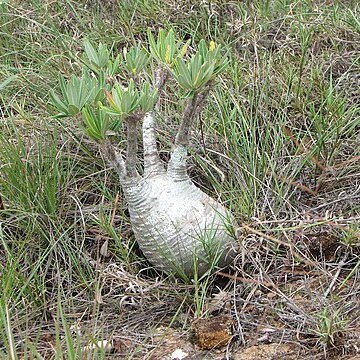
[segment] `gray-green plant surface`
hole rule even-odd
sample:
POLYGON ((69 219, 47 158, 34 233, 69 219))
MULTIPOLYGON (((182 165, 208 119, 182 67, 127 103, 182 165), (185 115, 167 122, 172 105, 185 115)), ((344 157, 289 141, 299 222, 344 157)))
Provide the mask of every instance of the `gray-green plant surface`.
MULTIPOLYGON (((256 344, 260 347, 266 342, 288 345, 288 358, 343 358, 356 355, 359 348, 359 191, 360 155, 359 136, 359 7, 357 2, 283 1, 239 2, 235 1, 187 2, 155 1, 32 1, 0 1, 0 127, 0 357, 12 359, 142 358, 170 355, 169 337, 176 335, 186 339, 194 319, 226 314, 233 318, 234 339, 220 356, 239 356, 239 352, 256 344), (84 117, 54 119, 49 89, 61 95, 61 88, 96 73, 102 85, 117 82, 126 85, 133 70, 151 66, 140 45, 148 41, 148 30, 157 35, 160 22, 165 31, 175 30, 176 37, 188 44, 190 54, 202 39, 226 46, 229 63, 210 92, 204 109, 191 132, 189 174, 198 187, 227 207, 240 227, 235 231, 242 248, 228 273, 214 274, 186 283, 156 272, 140 252, 131 230, 126 204, 118 179, 88 137, 102 139, 108 133, 121 149, 127 147, 122 120, 91 107, 83 107, 84 117), (107 51, 111 59, 106 75, 102 73, 107 51), (97 56, 88 44, 100 45, 103 56, 97 56), (100 115, 102 125, 111 120, 110 127, 93 126, 100 115), (127 68, 117 71, 121 63, 118 54, 126 59, 127 68), (107 352, 103 340, 112 342, 114 352, 107 352), (86 48, 91 57, 83 57, 84 42, 88 38, 86 48), (59 85, 59 73, 65 80, 59 85)), ((185 107, 185 89, 172 80, 165 85, 158 104, 159 152, 161 160, 166 162, 185 107)), ((73 106, 60 96, 65 115, 74 115, 89 100, 106 103, 103 92, 85 82, 73 106)), ((204 353, 192 348, 202 358, 216 358, 219 354, 211 351, 204 353)), ((187 87, 186 77, 178 81, 187 87)))
POLYGON ((210 90, 219 74, 225 70, 229 62, 220 45, 211 41, 208 46, 203 38, 194 52, 188 56, 189 42, 183 43, 176 38, 172 29, 167 32, 160 28, 156 38, 148 28, 149 48, 145 45, 124 49, 123 56, 110 59, 109 52, 101 42, 96 49, 88 39, 84 43, 86 57, 81 78, 73 77, 67 82, 60 76, 61 95, 50 92, 52 103, 59 112, 56 118, 82 115, 86 134, 99 145, 100 152, 109 165, 118 173, 122 189, 128 205, 132 229, 142 252, 156 269, 179 276, 186 280, 196 275, 203 276, 230 264, 235 257, 238 246, 235 239, 233 219, 228 210, 193 184, 187 172, 187 154, 193 121, 200 114, 210 90), (185 93, 186 104, 167 168, 162 164, 157 147, 156 120, 162 92, 172 76, 185 93), (126 126, 126 159, 110 139, 122 132, 121 125, 126 126), (105 80, 121 72, 129 76, 128 82, 125 87, 118 81, 109 86, 105 80), (138 157, 138 128, 142 123, 143 168, 140 173, 138 157), (87 71, 93 69, 92 77, 87 71), (101 101, 106 95, 107 103, 101 101), (155 69, 152 75, 151 66, 155 69))

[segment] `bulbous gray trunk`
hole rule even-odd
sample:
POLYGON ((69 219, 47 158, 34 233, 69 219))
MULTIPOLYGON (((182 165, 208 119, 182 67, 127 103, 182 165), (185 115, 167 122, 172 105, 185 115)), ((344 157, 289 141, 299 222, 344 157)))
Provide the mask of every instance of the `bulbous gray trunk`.
POLYGON ((127 151, 126 162, 122 157, 112 146, 109 142, 104 142, 101 146, 102 153, 111 165, 118 172, 123 190, 128 203, 132 227, 137 241, 144 254, 155 267, 168 273, 171 272, 183 277, 201 276, 209 270, 214 270, 218 267, 224 267, 232 261, 236 253, 236 241, 233 235, 233 218, 225 207, 207 195, 194 185, 188 175, 186 167, 187 149, 191 124, 192 120, 201 107, 206 95, 201 93, 188 101, 176 138, 167 169, 165 169, 159 157, 156 142, 155 117, 153 112, 146 113, 143 122, 144 173, 141 177, 138 173, 137 146, 136 118, 129 118, 127 136, 127 151))
POLYGON ((195 272, 200 276, 208 270, 226 266, 232 261, 236 253, 235 246, 235 240, 231 233, 233 220, 227 209, 196 187, 190 180, 176 181, 170 176, 166 174, 153 176, 146 178, 140 178, 134 183, 125 181, 122 185, 128 204, 132 228, 139 246, 149 261, 157 268, 166 272, 173 272, 180 276, 193 277, 195 272))

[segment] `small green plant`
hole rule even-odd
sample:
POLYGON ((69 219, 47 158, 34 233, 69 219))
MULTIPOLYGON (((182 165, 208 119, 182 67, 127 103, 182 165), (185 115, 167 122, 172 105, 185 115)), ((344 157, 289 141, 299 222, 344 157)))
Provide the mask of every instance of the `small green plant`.
POLYGON ((127 87, 126 88, 117 83, 113 88, 111 93, 109 92, 106 93, 107 99, 110 107, 102 106, 102 107, 109 115, 120 116, 120 118, 124 119, 135 113, 140 115, 152 110, 155 105, 157 98, 157 89, 151 89, 149 82, 144 82, 141 87, 136 87, 135 82, 131 79, 127 87))
POLYGON ((340 309, 334 310, 326 307, 316 314, 316 322, 315 329, 312 331, 319 337, 319 341, 326 347, 335 346, 337 337, 345 329, 347 322, 345 318, 344 318, 340 309))
POLYGON ((50 92, 50 97, 52 102, 59 112, 58 117, 63 117, 74 116, 80 113, 84 106, 96 103, 104 98, 104 83, 100 78, 98 79, 90 75, 90 74, 84 67, 83 73, 81 77, 72 76, 68 82, 65 81, 64 77, 60 75, 59 80, 61 93, 61 97, 52 90, 50 92))
MULTIPOLYGON (((216 235, 218 230, 215 226, 214 228, 209 228, 207 232, 202 231, 198 234, 202 248, 204 249, 205 256, 200 256, 194 252, 193 258, 194 260, 194 269, 198 270, 194 272, 194 276, 192 282, 194 289, 193 302, 195 310, 195 314, 198 319, 205 315, 205 311, 206 301, 208 297, 209 287, 213 280, 216 272, 218 269, 218 264, 222 255, 222 250, 219 243, 216 239, 216 235), (205 264, 207 264, 207 270, 204 274, 203 272, 198 269, 205 264), (203 276, 198 276, 199 273, 203 273, 203 276)), ((224 225, 230 224, 232 219, 224 219, 224 225)), ((211 225, 216 226, 216 223, 211 225)))
POLYGON ((87 65, 95 71, 98 72, 102 69, 106 68, 108 66, 109 60, 109 52, 106 45, 101 43, 100 42, 97 49, 94 48, 94 47, 88 39, 87 38, 84 42, 84 50, 86 54, 88 60, 87 65))
POLYGON ((175 60, 175 67, 173 71, 173 75, 181 87, 186 91, 198 92, 202 90, 206 85, 226 68, 228 64, 228 58, 222 52, 222 48, 220 45, 216 46, 215 42, 210 42, 210 46, 207 46, 205 40, 201 40, 198 47, 198 51, 189 58, 188 62, 181 57, 177 57, 175 60))
POLYGON ((162 29, 159 30, 158 35, 156 40, 150 29, 148 29, 149 48, 152 55, 155 59, 166 66, 170 67, 173 66, 175 59, 179 56, 183 56, 185 55, 189 45, 189 40, 187 43, 183 44, 176 39, 173 30, 166 32, 162 29))
POLYGON ((352 225, 347 228, 342 230, 341 233, 342 236, 340 238, 341 243, 350 248, 360 245, 360 230, 358 226, 356 225, 352 225))
POLYGON ((97 50, 87 38, 84 42, 84 46, 85 56, 84 62, 87 67, 101 77, 105 72, 105 76, 113 76, 119 71, 120 57, 120 53, 116 58, 112 59, 110 57, 110 53, 105 44, 99 43, 97 50))
POLYGON ((104 140, 106 137, 106 132, 111 129, 116 129, 118 123, 115 121, 111 122, 108 114, 101 109, 97 109, 93 110, 89 105, 83 107, 81 112, 82 114, 85 126, 85 130, 90 139, 97 140, 104 140))
POLYGON ((137 47, 133 47, 128 50, 125 47, 123 50, 124 66, 130 76, 135 77, 144 70, 149 63, 151 59, 150 58, 144 49, 139 45, 137 47))

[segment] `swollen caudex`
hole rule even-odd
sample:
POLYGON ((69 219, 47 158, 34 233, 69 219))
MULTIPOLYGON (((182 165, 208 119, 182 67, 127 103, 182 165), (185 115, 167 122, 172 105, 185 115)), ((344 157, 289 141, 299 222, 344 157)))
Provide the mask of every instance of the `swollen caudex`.
MULTIPOLYGON (((155 117, 154 111, 150 111, 144 114, 142 127, 144 155, 144 171, 141 177, 136 170, 138 167, 136 155, 137 151, 137 140, 136 129, 139 119, 132 117, 127 123, 128 130, 127 137, 127 156, 125 162, 110 143, 105 142, 104 152, 111 165, 117 170, 128 205, 132 227, 137 241, 145 256, 157 269, 183 277, 201 276, 208 271, 227 266, 234 258, 236 254, 236 243, 233 233, 233 219, 230 213, 226 208, 203 192, 193 184, 187 173, 186 163, 190 129, 194 119, 201 109, 208 94, 208 89, 201 92, 196 93, 187 102, 177 134, 167 169, 162 165, 157 149, 156 140, 155 117)), ((156 74, 156 84, 159 95, 167 76, 163 69, 159 68, 156 74)))
POLYGON ((229 232, 230 216, 226 209, 199 189, 190 181, 177 181, 166 174, 139 180, 137 185, 133 184, 123 187, 128 203, 133 231, 143 252, 152 264, 157 268, 167 272, 172 271, 180 275, 193 276, 196 270, 200 276, 210 268, 226 266, 234 257, 234 240, 229 232))
POLYGON ((123 163, 122 159, 109 144, 106 153, 112 153, 110 164, 118 171, 121 180, 124 193, 128 203, 132 227, 137 241, 144 254, 153 265, 160 270, 174 273, 180 276, 193 277, 196 271, 199 277, 208 271, 228 265, 233 259, 236 253, 236 243, 232 233, 233 218, 226 208, 203 192, 193 184, 186 171, 186 146, 175 144, 167 170, 163 167, 157 152, 154 114, 150 112, 145 117, 143 122, 144 176, 132 173, 131 177, 125 174, 127 166, 123 163))
POLYGON ((96 50, 88 40, 84 41, 87 58, 81 78, 72 77, 67 83, 62 76, 60 82, 62 99, 51 90, 50 96, 61 117, 82 114, 85 131, 90 138, 98 143, 103 157, 117 172, 128 204, 131 223, 137 242, 148 259, 157 269, 183 277, 199 276, 230 264, 236 253, 236 241, 233 235, 233 218, 226 208, 203 192, 193 184, 187 173, 186 161, 191 127, 194 120, 200 113, 215 79, 227 66, 228 60, 221 46, 210 41, 209 47, 204 40, 200 41, 196 51, 189 51, 190 42, 184 43, 175 39, 174 31, 165 32, 161 29, 156 40, 149 29, 148 34, 149 45, 147 49, 140 45, 111 60, 107 47, 100 44, 96 50), (157 149, 155 116, 166 81, 171 77, 175 80, 184 99, 185 105, 167 168, 161 163, 157 149), (108 136, 121 130, 121 122, 126 125, 127 148, 125 157, 113 146, 108 136), (142 124, 144 166, 142 171, 138 161, 138 127, 142 124), (127 87, 118 82, 112 84, 104 79, 116 76, 118 70, 130 78, 127 87), (156 66, 154 81, 150 80, 156 66))

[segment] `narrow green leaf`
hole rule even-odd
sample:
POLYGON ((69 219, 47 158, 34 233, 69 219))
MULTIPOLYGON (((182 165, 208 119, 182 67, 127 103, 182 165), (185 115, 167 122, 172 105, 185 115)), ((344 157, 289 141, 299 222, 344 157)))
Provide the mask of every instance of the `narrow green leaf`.
POLYGON ((85 52, 87 56, 90 61, 97 65, 99 62, 99 58, 97 53, 95 49, 91 43, 88 39, 85 39, 84 42, 84 46, 85 52))
POLYGON ((13 76, 10 76, 2 82, 0 84, 0 91, 6 88, 7 85, 11 83, 11 82, 17 78, 17 76, 15 75, 11 75, 13 76))
POLYGON ((55 93, 53 89, 51 89, 49 93, 52 104, 56 107, 57 110, 66 115, 68 115, 68 109, 66 105, 63 101, 62 102, 56 93, 55 93))

